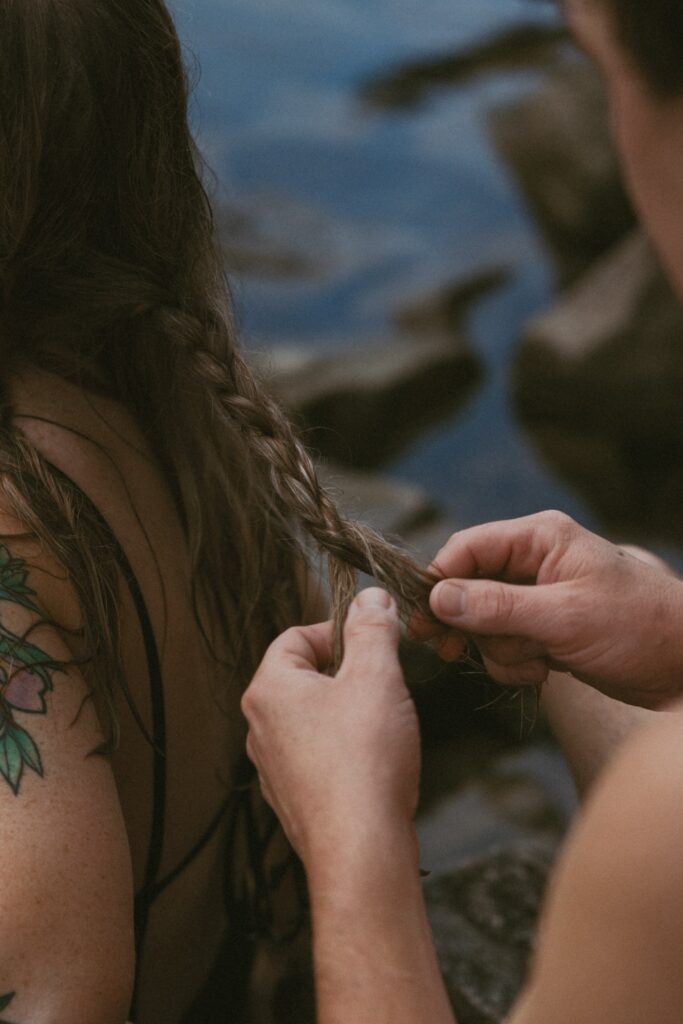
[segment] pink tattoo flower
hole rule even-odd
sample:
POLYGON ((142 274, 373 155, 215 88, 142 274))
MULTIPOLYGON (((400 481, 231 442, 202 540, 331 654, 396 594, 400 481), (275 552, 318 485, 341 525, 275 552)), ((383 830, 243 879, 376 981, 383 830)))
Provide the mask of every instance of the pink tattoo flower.
POLYGON ((47 688, 44 679, 38 675, 20 666, 12 658, 5 658, 3 667, 0 667, 0 696, 5 703, 15 710, 27 713, 42 714, 46 713, 45 693, 47 688))

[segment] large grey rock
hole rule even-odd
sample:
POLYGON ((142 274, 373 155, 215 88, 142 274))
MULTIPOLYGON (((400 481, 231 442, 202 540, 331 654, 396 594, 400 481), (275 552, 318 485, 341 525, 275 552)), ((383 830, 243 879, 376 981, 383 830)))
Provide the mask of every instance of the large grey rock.
POLYGON ((502 1024, 522 987, 528 971, 539 911, 553 859, 554 847, 531 840, 503 848, 497 852, 470 862, 426 884, 425 891, 429 915, 441 967, 459 1024, 502 1024))
POLYGON ((577 363, 601 350, 615 339, 631 332, 651 291, 661 287, 661 270, 652 246, 641 232, 636 230, 628 235, 610 251, 607 257, 595 263, 587 274, 581 278, 575 287, 567 290, 552 307, 529 324, 525 332, 525 343, 542 345, 568 364, 577 363))
POLYGON ((263 207, 263 200, 258 210, 228 205, 214 201, 216 227, 224 258, 225 268, 229 274, 239 276, 254 275, 258 277, 282 279, 318 277, 325 268, 321 253, 325 251, 320 245, 320 225, 316 222, 301 224, 302 212, 292 207, 280 209, 272 203, 263 207), (307 238, 308 248, 303 247, 300 241, 307 238), (311 247, 321 250, 311 252, 311 247), (312 247, 311 238, 316 239, 312 247))
POLYGON ((367 525, 386 536, 404 538, 433 521, 437 514, 435 503, 423 489, 403 481, 379 475, 349 470, 323 462, 318 465, 318 475, 340 510, 348 517, 367 525))
POLYGON ((583 60, 578 59, 558 65, 541 87, 526 96, 495 108, 490 115, 490 126, 494 143, 514 175, 534 216, 563 284, 573 280, 598 256, 609 248, 633 223, 634 217, 622 186, 616 156, 610 140, 607 109, 602 86, 596 71, 583 60))
POLYGON ((419 338, 436 335, 443 337, 456 335, 462 331, 473 306, 507 283, 510 277, 510 268, 502 264, 492 266, 442 285, 436 289, 408 300, 395 312, 394 321, 401 330, 419 338))
POLYGON ((452 535, 458 529, 458 525, 447 516, 438 516, 428 522, 423 522, 415 525, 404 537, 406 545, 417 561, 425 565, 429 565, 438 552, 447 542, 452 535))
POLYGON ((529 325, 517 357, 514 372, 515 403, 521 419, 546 461, 584 496, 604 528, 641 541, 683 541, 683 407, 683 312, 665 279, 649 244, 638 234, 633 234, 586 274, 549 312, 529 325))
POLYGON ((326 456, 338 462, 359 467, 373 467, 394 456, 419 433, 456 410, 468 399, 481 376, 481 363, 461 335, 449 336, 439 334, 416 341, 405 337, 363 344, 347 343, 330 350, 317 347, 279 346, 257 359, 273 391, 292 415, 306 428, 306 441, 326 456))

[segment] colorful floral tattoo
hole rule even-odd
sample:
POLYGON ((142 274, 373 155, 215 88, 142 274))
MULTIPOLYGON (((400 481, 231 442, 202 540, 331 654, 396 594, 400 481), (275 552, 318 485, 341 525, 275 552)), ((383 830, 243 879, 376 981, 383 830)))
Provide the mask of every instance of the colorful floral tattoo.
MULTIPOLYGON (((14 713, 42 715, 47 713, 46 694, 53 690, 53 673, 64 670, 64 663, 57 661, 25 638, 18 636, 5 627, 0 620, 0 774, 16 795, 19 790, 25 767, 43 777, 43 766, 39 749, 29 733, 16 722, 14 713)), ((28 572, 25 561, 12 555, 5 545, 0 545, 0 602, 11 602, 38 614, 43 619, 43 613, 34 601, 35 593, 26 583, 28 572)), ((11 997, 0 997, 0 1011, 9 1003, 1 1001, 11 997)))
MULTIPOLYGON (((0 997, 0 1012, 7 1008, 14 999, 16 993, 12 992, 7 994, 0 997)), ((12 1024, 9 1021, 3 1018, 4 1019, 0 1019, 0 1024, 12 1024)))

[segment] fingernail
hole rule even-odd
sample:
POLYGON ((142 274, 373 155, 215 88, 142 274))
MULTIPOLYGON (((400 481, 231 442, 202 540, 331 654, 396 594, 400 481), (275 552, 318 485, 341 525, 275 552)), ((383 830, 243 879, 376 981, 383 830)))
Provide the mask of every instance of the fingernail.
POLYGON ((367 588, 359 593, 355 599, 355 603, 362 608, 379 607, 387 609, 391 606, 392 600, 391 595, 386 591, 380 588, 367 588))
POLYGON ((465 612, 466 596, 466 589, 455 583, 449 581, 438 585, 435 589, 435 599, 438 612, 440 616, 456 617, 461 615, 465 612))

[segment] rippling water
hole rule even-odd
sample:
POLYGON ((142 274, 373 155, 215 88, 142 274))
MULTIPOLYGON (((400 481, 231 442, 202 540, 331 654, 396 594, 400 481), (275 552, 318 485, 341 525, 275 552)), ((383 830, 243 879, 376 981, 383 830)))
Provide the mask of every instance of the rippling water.
POLYGON ((267 345, 288 341, 334 346, 369 337, 390 337, 393 314, 402 304, 479 269, 503 263, 513 272, 508 285, 480 304, 470 322, 472 340, 487 368, 486 382, 459 416, 420 438, 387 470, 423 485, 463 524, 559 506, 588 522, 589 517, 576 498, 543 467, 515 425, 509 406, 507 379, 509 359, 524 320, 547 304, 553 285, 539 243, 509 175, 496 159, 487 137, 485 115, 492 105, 533 85, 533 72, 487 75, 463 87, 439 90, 417 108, 401 112, 370 109, 359 99, 362 84, 398 63, 446 53, 520 21, 552 22, 554 9, 524 0, 264 0, 176 0, 173 5, 183 39, 202 67, 192 113, 202 148, 216 174, 222 201, 240 211, 292 258, 286 276, 244 274, 234 283, 245 343, 267 345))

